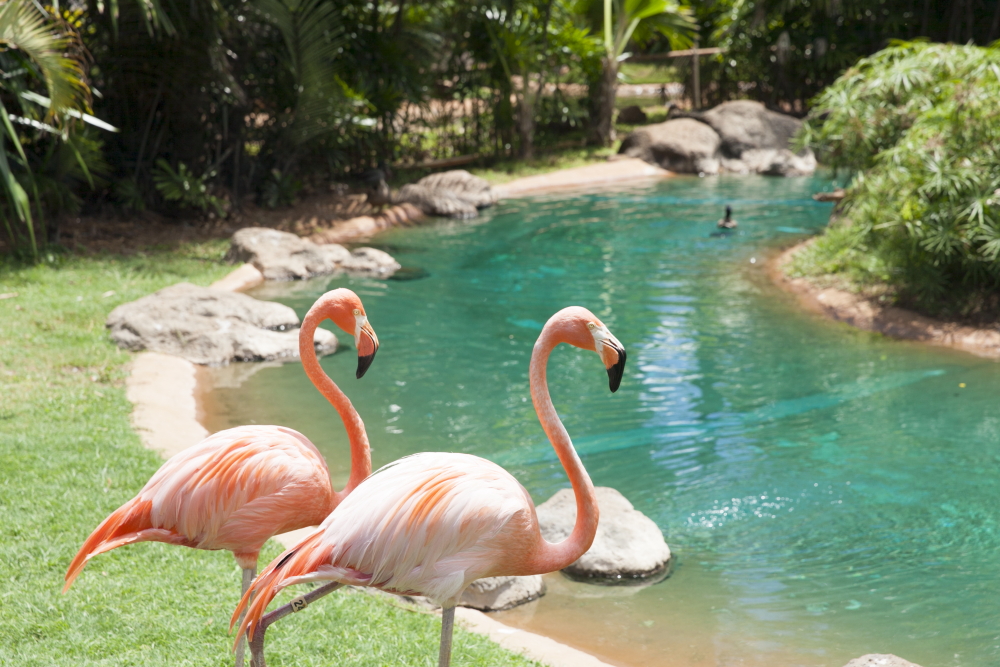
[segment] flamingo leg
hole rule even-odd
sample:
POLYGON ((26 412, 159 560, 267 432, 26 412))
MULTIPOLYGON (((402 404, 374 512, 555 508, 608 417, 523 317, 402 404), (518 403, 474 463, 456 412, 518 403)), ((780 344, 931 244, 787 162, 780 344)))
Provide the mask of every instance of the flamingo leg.
MULTIPOLYGON (((242 568, 242 581, 241 598, 250 587, 256 575, 256 567, 250 568, 242 568)), ((235 654, 235 667, 244 667, 245 661, 245 654, 246 642, 245 638, 241 637, 238 643, 235 654)), ((239 620, 241 623, 246 612, 244 611, 240 616, 239 620)))
POLYGON ((287 604, 263 616, 254 631, 253 637, 249 642, 251 657, 250 667, 266 667, 264 655, 264 644, 265 634, 269 626, 288 615, 301 610, 316 600, 340 588, 342 584, 338 582, 331 582, 313 590, 306 594, 295 598, 287 604))
POLYGON ((442 625, 439 655, 439 667, 449 667, 451 654, 455 607, 451 606, 442 610, 442 625))

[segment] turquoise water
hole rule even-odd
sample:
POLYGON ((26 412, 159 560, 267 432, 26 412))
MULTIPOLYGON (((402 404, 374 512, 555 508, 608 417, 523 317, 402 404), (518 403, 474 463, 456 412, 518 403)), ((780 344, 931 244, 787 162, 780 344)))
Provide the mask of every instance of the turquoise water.
MULTIPOLYGON (((769 253, 823 227, 831 209, 808 196, 830 184, 818 179, 715 178, 678 178, 620 193, 569 195, 506 202, 471 223, 445 223, 386 233, 377 240, 406 266, 425 269, 424 279, 384 282, 342 278, 266 287, 257 293, 304 310, 326 289, 347 285, 360 294, 383 346, 366 378, 356 381, 354 350, 327 357, 322 364, 350 395, 368 426, 376 466, 423 449, 461 451, 488 457, 506 466, 540 502, 568 483, 538 425, 528 395, 527 369, 531 348, 543 322, 563 305, 586 305, 602 319, 629 350, 629 363, 619 393, 611 395, 598 357, 573 349, 558 349, 550 363, 550 384, 556 405, 596 484, 616 487, 661 527, 676 556, 672 577, 648 589, 603 590, 550 578, 551 593, 539 602, 502 615, 510 623, 544 630, 623 665, 811 665, 837 667, 865 652, 894 652, 925 667, 1000 665, 1000 486, 996 482, 1000 461, 1000 366, 965 354, 886 339, 809 315, 768 282, 763 265, 769 253), (727 202, 741 225, 729 238, 710 236, 727 202)), ((268 368, 214 390, 213 430, 239 423, 279 423, 301 430, 324 449, 336 482, 347 479, 346 439, 340 422, 295 364, 268 368)))

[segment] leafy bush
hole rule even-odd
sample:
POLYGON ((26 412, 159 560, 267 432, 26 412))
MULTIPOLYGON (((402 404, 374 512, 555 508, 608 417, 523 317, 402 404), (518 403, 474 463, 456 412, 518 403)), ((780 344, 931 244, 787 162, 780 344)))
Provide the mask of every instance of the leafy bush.
MULTIPOLYGON (((822 162, 832 167, 857 171, 842 208, 844 230, 821 239, 818 244, 837 245, 840 257, 874 255, 880 277, 897 287, 904 298, 926 305, 939 301, 947 294, 972 294, 1000 286, 1000 48, 895 41, 889 48, 862 60, 816 98, 800 140, 816 149, 822 162)), ((849 262, 856 270, 860 263, 849 262)))
POLYGON ((177 170, 172 169, 168 162, 163 159, 159 159, 153 174, 153 179, 156 187, 165 200, 178 203, 183 206, 198 209, 206 213, 211 207, 219 217, 224 217, 226 213, 224 202, 219 198, 209 193, 208 181, 215 175, 212 171, 199 177, 194 175, 184 163, 179 163, 177 170))

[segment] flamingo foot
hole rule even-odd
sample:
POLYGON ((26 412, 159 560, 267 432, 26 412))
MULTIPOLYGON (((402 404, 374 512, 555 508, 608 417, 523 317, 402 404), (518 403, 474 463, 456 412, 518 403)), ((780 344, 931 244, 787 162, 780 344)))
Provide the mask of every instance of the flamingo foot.
MULTIPOLYGON (((251 586, 256 574, 256 567, 250 568, 242 568, 242 583, 241 598, 251 586)), ((240 638, 235 653, 235 667, 244 667, 245 661, 245 654, 246 642, 245 638, 240 638)), ((239 619, 240 623, 245 615, 245 610, 239 619)))
POLYGON ((309 604, 322 597, 335 591, 343 585, 339 582, 331 582, 303 595, 295 598, 285 605, 263 616, 259 622, 252 638, 249 642, 251 657, 250 667, 266 667, 264 655, 264 645, 265 633, 269 626, 288 615, 305 609, 309 604))
POLYGON ((455 607, 451 606, 442 610, 442 626, 440 647, 439 654, 439 667, 449 667, 451 654, 455 607))

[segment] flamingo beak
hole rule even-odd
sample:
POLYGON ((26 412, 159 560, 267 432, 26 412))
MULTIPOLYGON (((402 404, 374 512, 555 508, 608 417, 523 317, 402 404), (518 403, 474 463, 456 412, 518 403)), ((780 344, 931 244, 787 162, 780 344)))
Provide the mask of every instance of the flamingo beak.
POLYGON ((623 375, 626 362, 626 353, 624 348, 620 342, 612 336, 611 337, 600 341, 602 345, 600 352, 601 357, 604 362, 609 378, 609 386, 612 393, 616 392, 620 385, 623 375))
POLYGON ((356 338, 356 343, 358 354, 358 365, 356 373, 356 378, 362 378, 372 363, 379 346, 378 339, 374 331, 369 323, 366 320, 361 326, 358 334, 356 338))

